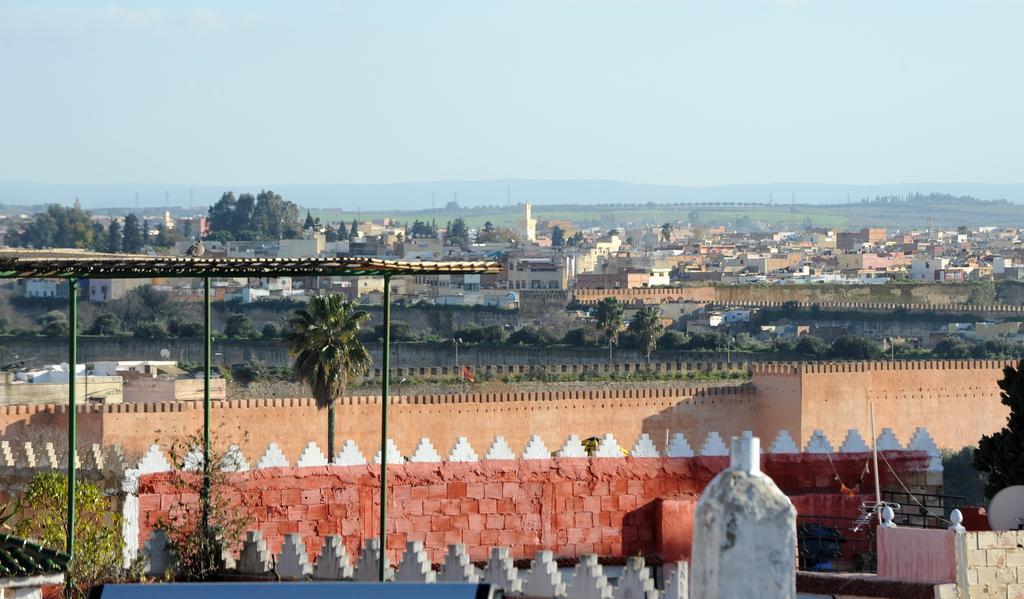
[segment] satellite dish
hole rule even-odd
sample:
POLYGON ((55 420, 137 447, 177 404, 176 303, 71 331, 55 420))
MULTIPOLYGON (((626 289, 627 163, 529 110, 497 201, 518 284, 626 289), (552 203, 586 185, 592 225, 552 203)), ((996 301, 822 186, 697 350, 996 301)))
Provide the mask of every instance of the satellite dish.
POLYGON ((170 358, 171 356, 170 350, 165 348, 160 350, 160 357, 166 360, 170 358))
POLYGON ((1024 485, 1015 485, 1000 490, 992 499, 987 510, 990 528, 995 531, 1004 530, 1019 530, 1024 523, 1024 485))
POLYGON ((69 370, 69 363, 67 362, 63 362, 59 365, 63 371, 68 372, 69 370))

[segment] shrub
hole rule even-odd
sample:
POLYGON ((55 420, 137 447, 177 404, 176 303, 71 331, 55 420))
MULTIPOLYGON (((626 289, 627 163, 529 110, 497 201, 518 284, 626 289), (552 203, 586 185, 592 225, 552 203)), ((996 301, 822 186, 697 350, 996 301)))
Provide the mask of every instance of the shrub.
POLYGON ((259 334, 250 318, 240 313, 236 313, 228 316, 225 326, 224 331, 225 336, 229 338, 254 338, 259 336, 259 334))
POLYGON ((166 325, 162 322, 156 321, 145 321, 138 324, 135 329, 133 335, 138 338, 151 339, 164 339, 169 337, 169 332, 166 325))
POLYGON ((120 318, 115 314, 108 314, 99 315, 94 321, 92 325, 86 332, 86 334, 93 335, 114 336, 123 334, 123 328, 120 318))
MULTIPOLYGON (((75 533, 75 555, 70 565, 68 577, 76 594, 83 595, 94 585, 120 576, 123 562, 123 539, 121 535, 121 518, 112 502, 95 483, 78 480, 75 491, 76 516, 75 533)), ((66 476, 58 472, 45 472, 34 475, 18 505, 20 518, 14 528, 14 535, 35 540, 46 547, 63 551, 66 545, 68 490, 66 476)))
POLYGON ((276 324, 272 322, 267 322, 262 329, 261 333, 262 337, 270 339, 279 338, 281 334, 281 327, 276 324))
POLYGON ((69 323, 65 312, 54 310, 47 313, 38 319, 41 334, 48 336, 67 336, 70 329, 69 323))

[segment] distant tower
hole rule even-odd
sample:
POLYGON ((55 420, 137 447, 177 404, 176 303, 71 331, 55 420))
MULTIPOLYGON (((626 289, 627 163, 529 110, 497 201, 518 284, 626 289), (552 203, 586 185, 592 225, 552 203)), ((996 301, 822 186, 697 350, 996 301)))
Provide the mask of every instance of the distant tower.
POLYGON ((524 238, 527 242, 534 243, 536 242, 536 232, 537 220, 532 217, 532 205, 526 202, 525 207, 523 225, 523 232, 524 238))
POLYGON ((79 198, 76 196, 74 204, 74 209, 77 210, 81 210, 81 206, 79 198))

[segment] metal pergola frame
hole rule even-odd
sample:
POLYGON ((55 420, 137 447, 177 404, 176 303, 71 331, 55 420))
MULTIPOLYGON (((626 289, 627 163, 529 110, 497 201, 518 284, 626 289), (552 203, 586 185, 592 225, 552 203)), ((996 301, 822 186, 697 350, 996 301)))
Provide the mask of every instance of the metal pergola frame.
POLYGON ((208 525, 210 482, 210 393, 211 358, 211 278, 228 277, 335 276, 382 276, 384 280, 383 295, 383 337, 381 363, 381 393, 380 535, 379 579, 385 581, 387 473, 387 421, 390 379, 389 367, 390 339, 391 277, 398 275, 494 274, 501 271, 500 263, 483 261, 451 262, 402 261, 371 258, 237 258, 78 254, 16 251, 0 258, 0 279, 41 278, 67 279, 69 283, 69 368, 67 477, 68 481, 67 554, 74 556, 74 536, 77 442, 76 378, 77 374, 77 297, 79 279, 143 278, 202 278, 204 293, 204 388, 203 403, 204 467, 202 513, 204 528, 208 525))

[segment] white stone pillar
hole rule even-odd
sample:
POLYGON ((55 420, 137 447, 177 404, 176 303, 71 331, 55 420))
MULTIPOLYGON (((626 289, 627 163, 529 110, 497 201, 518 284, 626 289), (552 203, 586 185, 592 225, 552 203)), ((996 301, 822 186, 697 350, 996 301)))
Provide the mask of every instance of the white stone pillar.
POLYGON ((717 475, 707 486, 696 507, 690 575, 691 596, 703 599, 735 599, 753 597, 770 597, 778 599, 796 599, 796 510, 788 498, 759 467, 760 450, 759 439, 746 431, 741 437, 732 439, 731 466, 717 475))

